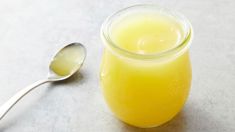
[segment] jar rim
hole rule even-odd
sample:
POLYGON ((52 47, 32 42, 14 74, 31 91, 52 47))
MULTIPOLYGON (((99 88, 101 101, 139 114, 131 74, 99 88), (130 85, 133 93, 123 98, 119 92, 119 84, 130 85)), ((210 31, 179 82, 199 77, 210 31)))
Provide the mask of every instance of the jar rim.
POLYGON ((147 60, 152 59, 156 59, 171 55, 179 53, 182 51, 183 51, 189 47, 191 43, 193 34, 192 27, 190 23, 186 17, 185 17, 180 13, 176 11, 168 9, 168 8, 157 6, 159 5, 147 4, 137 4, 139 5, 135 5, 127 7, 116 12, 109 16, 104 22, 101 27, 101 36, 102 40, 106 43, 104 44, 113 51, 114 50, 122 55, 129 58, 142 59, 147 60), (183 25, 185 26, 186 31, 184 31, 184 35, 181 41, 175 46, 164 51, 160 52, 144 54, 137 53, 129 51, 123 48, 122 48, 111 39, 109 32, 110 25, 111 25, 115 18, 116 17, 121 14, 131 9, 135 9, 133 8, 153 8, 165 13, 170 14, 175 17, 181 20, 183 25))

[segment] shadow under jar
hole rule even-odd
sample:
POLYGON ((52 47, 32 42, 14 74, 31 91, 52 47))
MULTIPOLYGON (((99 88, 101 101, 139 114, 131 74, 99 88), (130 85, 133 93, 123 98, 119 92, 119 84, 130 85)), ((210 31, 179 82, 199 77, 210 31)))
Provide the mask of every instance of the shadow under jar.
POLYGON ((191 67, 189 55, 189 47, 192 37, 192 29, 190 24, 184 16, 174 11, 154 5, 136 5, 121 10, 109 17, 107 19, 103 24, 101 31, 101 36, 105 46, 101 65, 100 78, 104 97, 109 107, 116 117, 126 123, 135 126, 145 128, 158 126, 170 120, 181 110, 184 105, 189 93, 191 82, 191 67))

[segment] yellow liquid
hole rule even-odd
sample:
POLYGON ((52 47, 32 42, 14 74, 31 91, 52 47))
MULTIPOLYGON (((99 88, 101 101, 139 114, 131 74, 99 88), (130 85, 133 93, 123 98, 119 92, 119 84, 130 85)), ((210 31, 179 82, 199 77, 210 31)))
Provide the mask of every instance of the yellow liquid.
MULTIPOLYGON (((139 127, 152 127, 160 125, 170 120, 180 111, 184 104, 188 95, 191 81, 191 69, 188 51, 176 56, 168 56, 168 57, 158 61, 150 60, 150 61, 126 58, 118 54, 114 54, 115 51, 105 49, 101 66, 101 82, 105 99, 112 112, 121 120, 129 124, 139 127)), ((120 47, 131 52, 142 54, 148 54, 160 52, 176 47, 183 38, 184 33, 179 22, 168 16, 159 14, 151 14, 139 14, 126 17, 112 24, 111 35, 112 40, 120 47)))
POLYGON ((181 37, 183 36, 183 32, 180 24, 178 23, 172 18, 158 14, 141 14, 143 15, 131 16, 127 19, 123 20, 120 22, 116 22, 113 26, 111 37, 114 41, 117 44, 122 48, 131 52, 133 52, 141 54, 152 53, 161 52, 169 49, 176 46, 182 38, 181 37))
POLYGON ((84 50, 79 46, 75 45, 74 45, 66 48, 59 52, 55 57, 50 66, 51 70, 58 75, 62 76, 66 76, 69 75, 80 67, 83 61, 85 54, 84 50))

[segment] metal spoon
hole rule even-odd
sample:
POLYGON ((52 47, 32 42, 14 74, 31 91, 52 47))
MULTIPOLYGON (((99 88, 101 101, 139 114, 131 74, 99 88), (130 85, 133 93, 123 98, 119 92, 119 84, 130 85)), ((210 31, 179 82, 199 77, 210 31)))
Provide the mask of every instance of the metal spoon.
POLYGON ((82 44, 78 43, 71 43, 60 50, 53 58, 51 62, 49 67, 49 71, 48 75, 46 79, 40 80, 32 84, 21 90, 12 97, 5 103, 0 107, 0 120, 4 117, 13 106, 22 98, 31 91, 35 89, 37 87, 43 84, 48 82, 52 82, 61 81, 67 79, 73 75, 79 70, 83 63, 85 59, 86 55, 86 51, 85 47, 82 44), (65 65, 69 63, 74 63, 73 62, 77 64, 71 66, 74 66, 69 68, 73 68, 68 72, 66 73, 68 74, 60 74, 56 69, 61 68, 63 71, 63 66, 67 66, 65 65), (61 62, 64 63, 61 65, 58 65, 55 69, 53 66, 56 62, 57 61, 62 58, 69 53, 70 53, 71 48, 73 52, 77 52, 73 54, 73 57, 67 59, 63 59, 60 63, 61 64, 61 62), (65 62, 62 61, 67 61, 65 62))

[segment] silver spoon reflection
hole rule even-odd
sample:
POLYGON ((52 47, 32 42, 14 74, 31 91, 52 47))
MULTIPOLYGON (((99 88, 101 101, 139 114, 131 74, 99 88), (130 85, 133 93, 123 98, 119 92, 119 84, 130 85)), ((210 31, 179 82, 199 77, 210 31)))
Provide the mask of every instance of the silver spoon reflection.
POLYGON ((78 43, 73 43, 71 44, 70 44, 61 49, 54 57, 51 62, 49 68, 49 72, 47 78, 36 82, 28 86, 17 93, 12 97, 5 103, 0 107, 0 120, 4 117, 11 108, 22 98, 28 93, 37 87, 45 83, 50 82, 61 81, 67 79, 73 75, 79 70, 83 63, 85 59, 86 55, 86 50, 84 46, 82 44, 78 43))

